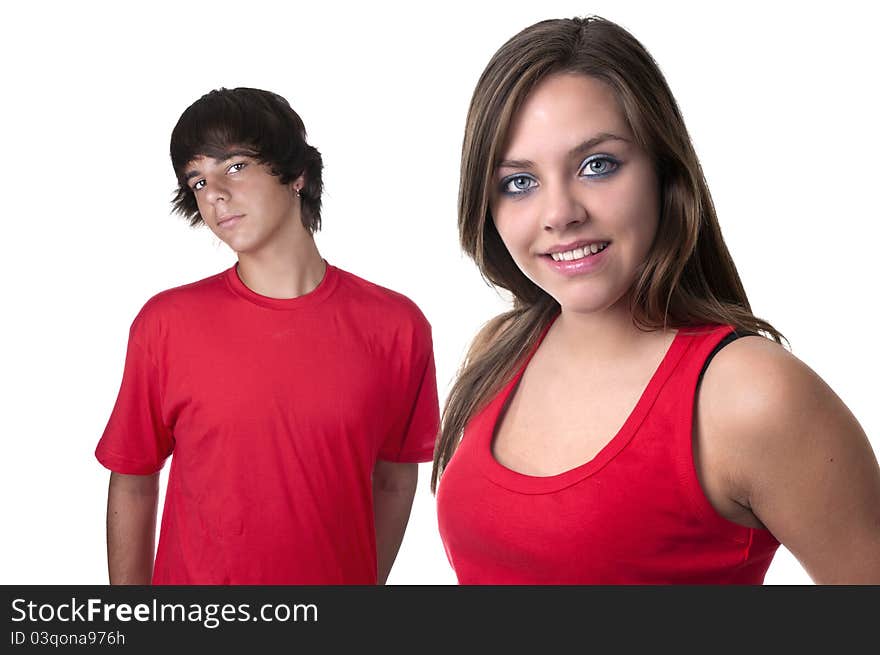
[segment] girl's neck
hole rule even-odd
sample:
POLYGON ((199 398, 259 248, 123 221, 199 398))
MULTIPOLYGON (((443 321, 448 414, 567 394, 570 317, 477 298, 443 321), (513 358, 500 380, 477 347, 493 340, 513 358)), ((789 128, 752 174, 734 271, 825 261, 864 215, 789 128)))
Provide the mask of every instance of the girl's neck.
POLYGON ((630 309, 629 298, 624 297, 611 307, 597 312, 579 312, 563 309, 548 335, 560 348, 574 357, 583 356, 597 359, 613 361, 629 356, 643 348, 656 338, 665 339, 663 331, 646 332, 635 325, 630 309))

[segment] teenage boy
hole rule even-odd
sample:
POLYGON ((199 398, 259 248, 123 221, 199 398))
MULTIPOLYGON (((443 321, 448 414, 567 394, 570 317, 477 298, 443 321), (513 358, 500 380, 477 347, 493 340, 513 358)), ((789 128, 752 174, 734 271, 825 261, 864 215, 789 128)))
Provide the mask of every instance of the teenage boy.
POLYGON ((284 98, 266 91, 241 88, 213 90, 190 106, 181 116, 171 136, 171 159, 179 184, 173 208, 195 225, 203 222, 237 254, 238 263, 221 274, 158 294, 148 301, 132 323, 120 393, 95 455, 111 472, 107 517, 108 564, 111 584, 384 584, 397 552, 408 520, 417 480, 417 463, 431 460, 439 415, 430 326, 412 301, 328 264, 319 253, 312 235, 321 225, 322 160, 318 151, 306 142, 303 123, 284 98), (173 452, 158 548, 153 565, 159 470, 173 452))

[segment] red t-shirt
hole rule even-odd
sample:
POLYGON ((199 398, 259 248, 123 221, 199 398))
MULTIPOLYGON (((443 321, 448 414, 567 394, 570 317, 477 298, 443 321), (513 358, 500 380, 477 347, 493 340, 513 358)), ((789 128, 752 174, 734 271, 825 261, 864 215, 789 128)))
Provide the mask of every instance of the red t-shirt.
POLYGON ((705 497, 696 474, 692 450, 693 406, 698 379, 705 360, 731 327, 681 329, 623 427, 593 459, 561 474, 545 477, 523 475, 501 465, 492 455, 491 445, 499 415, 521 377, 530 356, 503 390, 468 423, 462 440, 444 472, 436 497, 440 534, 450 562, 461 584, 678 584, 761 583, 779 542, 766 530, 743 527, 721 517, 705 497))
POLYGON ((210 278, 160 293, 147 302, 132 324, 122 383, 116 404, 95 454, 105 467, 123 474, 152 474, 173 454, 153 578, 154 584, 375 584, 377 577, 371 474, 377 459, 395 462, 421 462, 431 460, 438 423, 438 403, 430 326, 415 304, 403 296, 328 265, 323 280, 311 293, 292 299, 273 299, 256 294, 241 282, 234 267, 210 278))

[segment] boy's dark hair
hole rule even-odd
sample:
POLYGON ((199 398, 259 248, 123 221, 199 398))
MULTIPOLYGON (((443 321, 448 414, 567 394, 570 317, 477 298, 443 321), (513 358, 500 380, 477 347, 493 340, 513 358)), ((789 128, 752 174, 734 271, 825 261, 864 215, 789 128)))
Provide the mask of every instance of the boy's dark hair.
POLYGON ((235 145, 251 149, 255 158, 268 165, 273 175, 279 176, 281 184, 287 184, 304 174, 304 185, 300 192, 303 225, 312 233, 320 229, 321 194, 323 189, 322 176, 322 159, 318 150, 306 142, 306 133, 302 120, 283 97, 271 92, 250 88, 220 89, 207 93, 187 108, 180 117, 171 135, 170 153, 178 187, 172 202, 174 211, 188 219, 193 227, 202 222, 194 194, 184 178, 184 169, 197 155, 219 159, 235 145))

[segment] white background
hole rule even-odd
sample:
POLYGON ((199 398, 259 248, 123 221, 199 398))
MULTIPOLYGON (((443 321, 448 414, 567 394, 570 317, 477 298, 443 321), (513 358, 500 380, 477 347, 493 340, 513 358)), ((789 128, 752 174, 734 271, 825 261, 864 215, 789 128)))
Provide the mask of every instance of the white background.
MULTIPOLYGON (((183 108, 214 87, 254 86, 279 92, 300 113, 325 162, 324 229, 317 238, 329 262, 412 297, 432 323, 441 402, 472 334, 505 306, 458 249, 456 226, 458 166, 465 113, 476 79, 495 50, 514 33, 540 19, 597 13, 630 29, 659 62, 681 107, 714 195, 721 225, 757 315, 766 318, 790 338, 795 354, 817 371, 848 404, 880 452, 880 422, 874 373, 878 367, 876 284, 878 157, 877 38, 863 3, 808 4, 643 2, 475 2, 418 8, 414 4, 314 2, 214 2, 130 7, 129 3, 19 3, 5 9, 0 37, 3 77, 0 221, 3 235, 0 406, 2 413, 2 532, 0 584, 106 583, 104 524, 108 474, 92 456, 118 392, 129 324, 146 299, 161 290, 205 277, 232 265, 235 256, 205 229, 195 230, 169 212, 175 181, 168 156, 169 134, 183 108)), ((440 543, 427 463, 422 468, 412 519, 389 583, 445 584, 456 582, 440 543)), ((809 577, 783 548, 769 569, 767 583, 810 583, 809 577)))

